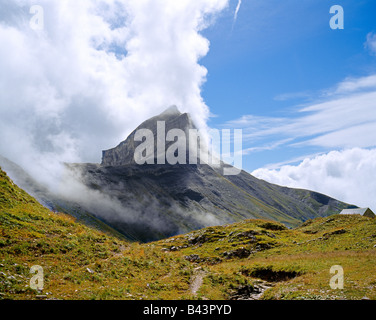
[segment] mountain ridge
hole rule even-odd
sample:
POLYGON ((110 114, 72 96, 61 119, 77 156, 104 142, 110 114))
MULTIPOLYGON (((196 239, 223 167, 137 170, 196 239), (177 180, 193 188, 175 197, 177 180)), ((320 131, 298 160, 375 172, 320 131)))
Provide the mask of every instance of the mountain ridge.
MULTIPOLYGON (((278 186, 256 178, 241 169, 239 175, 225 176, 222 169, 226 164, 222 163, 218 166, 210 166, 206 164, 183 164, 171 165, 167 164, 137 165, 130 157, 135 151, 134 137, 137 130, 149 129, 154 135, 154 151, 156 151, 158 121, 166 121, 166 132, 177 127, 185 132, 196 128, 187 113, 182 114, 175 106, 158 115, 147 120, 137 127, 119 146, 105 152, 101 165, 89 164, 71 164, 67 167, 78 175, 85 186, 114 198, 125 211, 133 211, 137 215, 128 220, 121 211, 110 217, 102 212, 92 212, 94 216, 99 217, 124 234, 142 241, 150 241, 210 226, 236 222, 246 219, 261 218, 270 219, 284 223, 286 226, 293 227, 308 219, 338 213, 343 209, 353 206, 313 191, 278 186)), ((166 143, 165 150, 170 146, 166 143)))
MULTIPOLYGON (((188 114, 183 114, 174 106, 159 115, 145 121, 115 148, 103 152, 102 164, 66 164, 66 192, 74 184, 80 192, 54 193, 42 188, 38 188, 37 198, 42 199, 51 209, 67 213, 88 224, 97 225, 103 223, 133 241, 149 242, 211 226, 237 222, 247 219, 267 219, 281 222, 289 227, 294 227, 309 219, 331 215, 353 206, 313 191, 278 186, 256 178, 242 170, 236 175, 228 176, 223 174, 223 167, 228 165, 221 162, 219 166, 210 166, 206 164, 136 164, 133 157, 137 146, 134 141, 136 130, 147 129, 154 135, 153 151, 157 151, 156 140, 162 138, 157 135, 158 121, 166 121, 166 132, 171 129, 178 129, 185 132, 196 128, 188 114)), ((22 187, 26 190, 35 190, 35 186, 29 178, 22 187)), ((174 142, 169 140, 163 151, 170 147, 174 142)))

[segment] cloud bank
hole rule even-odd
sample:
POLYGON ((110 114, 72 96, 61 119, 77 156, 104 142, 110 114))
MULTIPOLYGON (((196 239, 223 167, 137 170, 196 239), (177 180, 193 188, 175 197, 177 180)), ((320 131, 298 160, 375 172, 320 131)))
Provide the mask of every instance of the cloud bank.
POLYGON ((0 0, 2 10, 0 14, 0 153, 19 164, 36 177, 49 182, 51 174, 56 174, 59 162, 99 162, 102 149, 113 147, 126 137, 134 127, 146 119, 159 113, 169 106, 175 104, 183 111, 191 112, 199 127, 204 127, 209 111, 201 96, 201 87, 206 79, 207 71, 198 61, 208 53, 210 43, 200 33, 227 4, 227 0, 178 1, 172 0, 132 0, 124 2, 115 0, 103 1, 98 0, 62 1, 42 0, 38 2, 44 12, 44 28, 38 32, 30 27, 31 14, 30 9, 35 3, 30 0, 18 0, 12 1, 0 0))
POLYGON ((370 207, 376 211, 376 182, 374 178, 376 175, 376 149, 367 149, 353 148, 340 151, 333 151, 323 155, 319 155, 313 158, 307 158, 297 166, 285 165, 277 169, 259 169, 252 172, 255 176, 261 179, 281 185, 299 188, 305 188, 327 194, 337 199, 363 207, 370 207))

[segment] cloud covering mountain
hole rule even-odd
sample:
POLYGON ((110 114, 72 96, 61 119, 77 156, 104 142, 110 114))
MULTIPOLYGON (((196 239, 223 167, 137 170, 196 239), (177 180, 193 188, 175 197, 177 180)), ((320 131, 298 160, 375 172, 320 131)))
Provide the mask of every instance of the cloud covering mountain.
POLYGON ((43 30, 33 30, 30 24, 37 11, 29 11, 35 3, 29 0, 1 1, 0 26, 0 119, 0 154, 15 161, 36 177, 46 180, 53 187, 55 176, 59 174, 59 162, 90 161, 99 163, 98 150, 106 149, 127 136, 135 123, 139 123, 173 104, 178 105, 181 110, 190 112, 198 126, 204 127, 209 111, 201 96, 201 87, 206 78, 207 70, 199 64, 199 60, 209 52, 209 41, 199 33, 214 21, 216 15, 227 6, 227 0, 179 1, 134 0, 123 2, 114 0, 106 1, 83 0, 77 1, 52 1, 42 0, 37 3, 43 11, 43 30))

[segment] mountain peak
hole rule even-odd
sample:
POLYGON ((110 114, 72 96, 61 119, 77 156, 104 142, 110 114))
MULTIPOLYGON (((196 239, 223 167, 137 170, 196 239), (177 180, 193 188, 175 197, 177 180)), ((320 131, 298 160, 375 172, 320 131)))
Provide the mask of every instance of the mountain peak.
MULTIPOLYGON (((177 107, 173 105, 160 114, 145 121, 139 126, 122 142, 117 147, 104 151, 103 150, 102 166, 122 166, 124 165, 135 164, 135 149, 142 143, 135 140, 135 135, 138 130, 145 129, 150 130, 154 137, 154 147, 156 152, 157 146, 157 140, 161 139, 161 135, 165 135, 162 139, 166 138, 165 134, 173 129, 179 129, 185 132, 188 136, 189 129, 194 129, 196 128, 189 114, 187 113, 181 113, 177 107), (164 133, 158 132, 158 122, 164 122, 164 133)), ((166 150, 174 142, 169 142, 165 144, 166 150)))
POLYGON ((171 106, 159 115, 161 116, 176 115, 180 115, 182 114, 176 105, 173 105, 171 106))

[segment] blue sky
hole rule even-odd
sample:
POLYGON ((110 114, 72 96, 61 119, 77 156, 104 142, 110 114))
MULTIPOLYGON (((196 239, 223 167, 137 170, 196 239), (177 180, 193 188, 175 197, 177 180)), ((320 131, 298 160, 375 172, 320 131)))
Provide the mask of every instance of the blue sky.
MULTIPOLYGON (((232 1, 229 7, 223 11, 214 24, 202 33, 211 42, 209 54, 200 61, 208 70, 207 81, 203 87, 202 96, 214 115, 208 123, 214 127, 219 127, 231 120, 238 119, 245 115, 272 118, 284 118, 293 119, 301 116, 299 110, 304 106, 309 106, 323 100, 323 93, 334 88, 346 79, 366 77, 376 73, 376 58, 365 46, 368 34, 376 31, 376 1, 341 1, 309 0, 301 1, 291 0, 281 1, 277 0, 259 1, 243 0, 235 23, 233 15, 238 1, 232 1), (329 12, 331 5, 340 5, 344 8, 345 26, 344 30, 332 30, 328 24, 332 16, 329 12)), ((319 145, 292 147, 288 143, 278 144, 278 136, 273 135, 258 141, 243 141, 245 147, 269 146, 273 150, 256 151, 244 157, 243 166, 246 170, 251 171, 269 164, 283 162, 300 157, 342 148, 342 145, 326 147, 319 145)))

